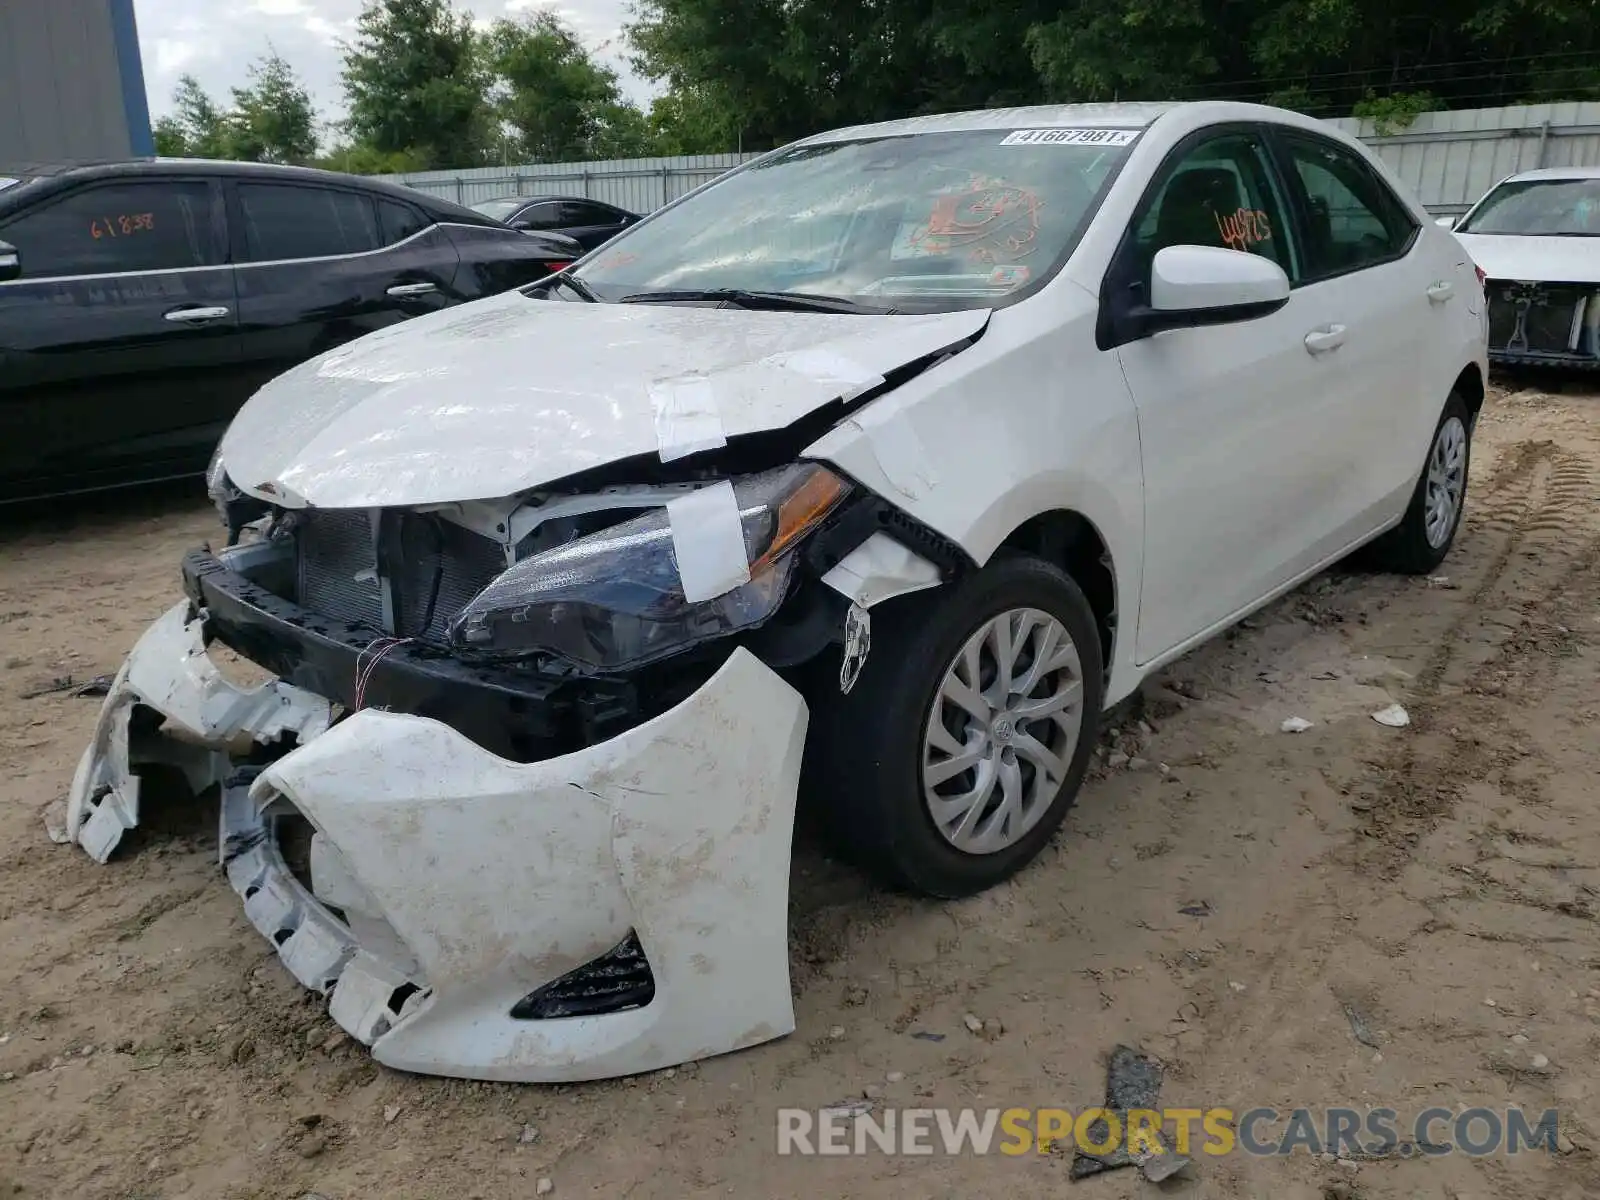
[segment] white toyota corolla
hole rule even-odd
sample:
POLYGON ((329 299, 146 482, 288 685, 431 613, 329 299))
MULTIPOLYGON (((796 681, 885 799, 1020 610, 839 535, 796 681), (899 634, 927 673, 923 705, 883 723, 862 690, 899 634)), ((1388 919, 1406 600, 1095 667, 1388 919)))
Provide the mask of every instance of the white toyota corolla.
POLYGON ((222 863, 250 918, 301 982, 328 995, 332 1017, 385 1063, 412 1070, 498 1079, 573 1080, 648 1070, 765 1041, 793 1030, 785 933, 796 793, 818 803, 840 846, 893 884, 939 897, 969 894, 1013 875, 1040 852, 1078 792, 1101 713, 1152 671, 1360 546, 1401 572, 1432 571, 1449 550, 1463 511, 1471 436, 1486 384, 1484 293, 1471 261, 1359 144, 1310 119, 1264 107, 1211 104, 1054 107, 938 116, 831 132, 776 151, 664 208, 553 281, 387 329, 294 369, 258 392, 225 435, 209 483, 234 536, 184 560, 185 598, 142 637, 114 682, 57 832, 103 862, 139 818, 140 767, 168 762, 220 795, 222 863), (207 653, 225 645, 277 677, 252 691, 226 680, 207 653))

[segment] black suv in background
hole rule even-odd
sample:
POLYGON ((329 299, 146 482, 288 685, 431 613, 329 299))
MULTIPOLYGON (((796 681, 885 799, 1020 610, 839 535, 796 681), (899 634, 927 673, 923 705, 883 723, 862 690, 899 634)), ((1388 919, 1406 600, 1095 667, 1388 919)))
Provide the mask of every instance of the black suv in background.
POLYGON ((0 168, 0 501, 200 474, 228 421, 259 385, 310 357, 394 322, 535 281, 568 264, 584 251, 560 235, 519 232, 472 210, 381 181, 300 168, 181 160, 0 168))

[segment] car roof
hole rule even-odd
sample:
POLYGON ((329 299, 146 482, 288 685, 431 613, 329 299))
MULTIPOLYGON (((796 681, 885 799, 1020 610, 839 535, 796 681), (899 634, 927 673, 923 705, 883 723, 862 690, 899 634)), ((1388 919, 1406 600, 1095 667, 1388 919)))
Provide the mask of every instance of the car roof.
POLYGON ((1502 182, 1546 180, 1547 181, 1600 179, 1600 166, 1568 166, 1533 169, 1512 175, 1502 182))
POLYGON ((551 194, 526 194, 515 193, 500 196, 490 197, 474 203, 485 204, 507 202, 514 202, 524 205, 536 203, 560 201, 575 201, 594 204, 620 211, 625 211, 619 206, 606 201, 582 196, 551 194))
POLYGON ((66 160, 11 165, 0 161, 0 176, 64 185, 86 181, 137 177, 150 174, 169 174, 175 170, 210 176, 273 181, 297 181, 359 186, 429 210, 436 218, 478 224, 499 224, 490 218, 449 201, 385 180, 301 166, 193 158, 150 157, 118 160, 66 160))
POLYGON ((1241 121, 1276 121, 1342 139, 1340 132, 1327 125, 1290 110, 1236 101, 1174 101, 1166 102, 1124 102, 1047 105, 976 110, 923 116, 847 127, 813 135, 794 144, 803 145, 864 138, 997 129, 1048 128, 1103 128, 1146 129, 1168 114, 1202 115, 1212 122, 1241 121))

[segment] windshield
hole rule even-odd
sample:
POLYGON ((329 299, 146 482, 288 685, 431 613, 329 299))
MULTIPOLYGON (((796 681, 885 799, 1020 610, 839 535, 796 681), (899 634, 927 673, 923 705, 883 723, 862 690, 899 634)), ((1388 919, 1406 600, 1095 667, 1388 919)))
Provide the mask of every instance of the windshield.
POLYGON ((1546 179, 1507 182, 1492 190, 1458 232, 1483 234, 1565 236, 1600 236, 1600 179, 1546 179))
POLYGON ((827 296, 900 311, 943 311, 1003 304, 1043 281, 1068 257, 1110 176, 1138 135, 1135 130, 1022 130, 987 129, 796 146, 771 155, 620 236, 575 273, 607 301, 653 292, 734 289, 827 296))
POLYGON ((474 211, 497 220, 504 221, 527 203, 519 198, 504 198, 479 203, 471 206, 474 211))

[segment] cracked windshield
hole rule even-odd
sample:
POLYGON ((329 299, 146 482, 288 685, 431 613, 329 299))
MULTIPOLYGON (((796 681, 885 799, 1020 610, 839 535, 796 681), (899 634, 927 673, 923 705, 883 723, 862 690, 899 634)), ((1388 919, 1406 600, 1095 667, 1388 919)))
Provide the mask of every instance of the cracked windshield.
MULTIPOLYGON (((1111 171, 1128 152, 1127 144, 1080 145, 1030 142, 1017 131, 989 129, 797 146, 730 177, 619 240, 576 274, 608 301, 655 291, 738 289, 803 293, 859 301, 863 308, 924 312, 995 306, 1016 298, 1047 277, 1069 254, 1111 171)), ((1129 131, 1107 131, 1107 140, 1132 142, 1129 131)))

